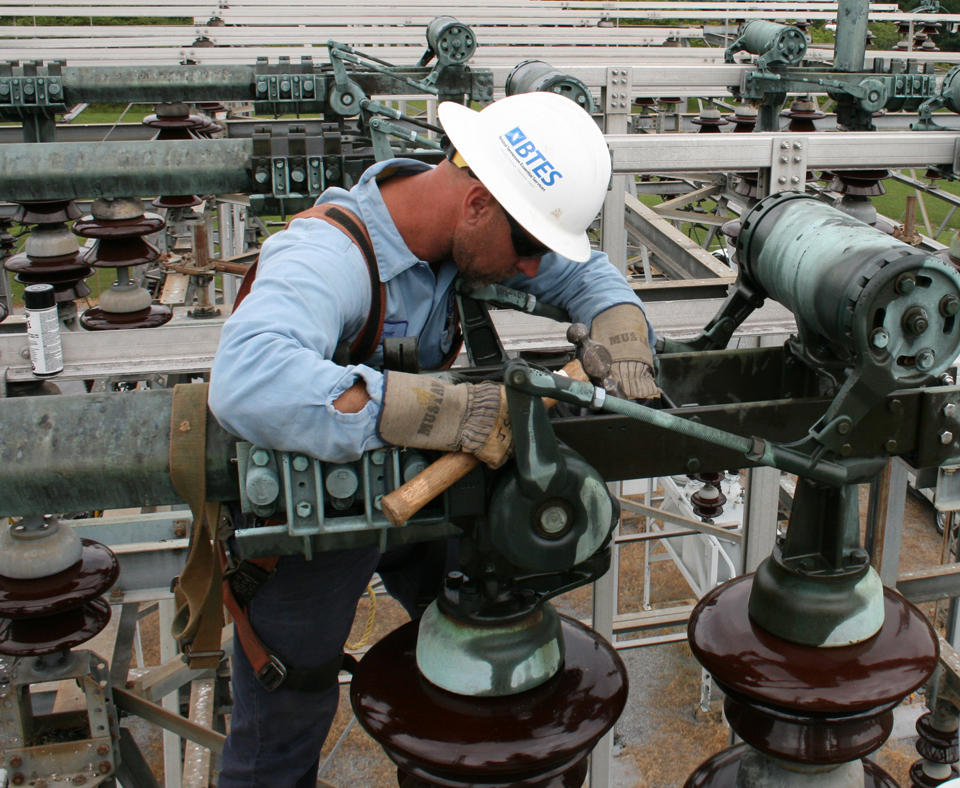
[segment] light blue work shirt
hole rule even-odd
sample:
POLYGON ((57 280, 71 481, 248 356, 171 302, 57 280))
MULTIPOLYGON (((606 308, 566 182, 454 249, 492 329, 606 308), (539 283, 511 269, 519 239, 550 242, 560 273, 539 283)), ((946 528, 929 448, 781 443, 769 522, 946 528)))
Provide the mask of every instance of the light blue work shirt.
MULTIPOLYGON (((266 239, 260 254, 256 279, 247 297, 225 323, 212 369, 208 406, 224 428, 239 437, 270 449, 301 452, 330 462, 357 460, 363 451, 385 445, 375 429, 383 395, 382 346, 365 364, 341 366, 331 360, 342 336, 352 341, 367 320, 371 301, 370 277, 362 252, 348 236, 320 218, 293 219, 287 229, 266 239), (360 378, 371 399, 359 413, 341 413, 332 403, 360 378)), ((435 269, 415 256, 404 243, 381 196, 377 182, 397 172, 411 173, 428 169, 431 165, 408 159, 393 159, 372 165, 352 189, 330 188, 322 194, 317 203, 333 202, 354 212, 364 222, 375 251, 380 278, 386 289, 386 311, 383 336, 419 336, 419 360, 423 370, 439 367, 452 342, 449 317, 454 306, 453 282, 458 270, 451 259, 435 269)), ((535 294, 538 299, 565 307, 574 320, 589 325, 596 314, 619 303, 641 303, 604 253, 594 252, 588 262, 578 264, 551 252, 543 257, 536 277, 514 276, 503 284, 535 294)))

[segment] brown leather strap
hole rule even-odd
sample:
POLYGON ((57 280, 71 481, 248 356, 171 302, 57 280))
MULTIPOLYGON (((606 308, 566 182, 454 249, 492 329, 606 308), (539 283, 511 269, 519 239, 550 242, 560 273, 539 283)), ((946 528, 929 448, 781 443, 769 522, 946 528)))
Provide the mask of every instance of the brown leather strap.
MULTIPOLYGON (((310 208, 293 216, 291 220, 302 218, 317 218, 326 221, 351 238, 361 251, 367 265, 371 288, 371 305, 366 322, 349 348, 349 363, 361 363, 371 357, 380 343, 386 311, 386 289, 380 278, 374 249, 365 225, 353 212, 341 206, 330 203, 325 203, 310 208)), ((234 311, 249 293, 257 274, 256 260, 244 275, 234 303, 234 311)))
POLYGON ((341 653, 319 666, 311 668, 300 668, 286 664, 280 657, 261 641, 250 621, 246 604, 236 596, 233 582, 237 572, 248 570, 252 567, 256 570, 258 579, 253 580, 253 587, 245 590, 252 598, 258 586, 267 580, 280 560, 276 557, 243 560, 235 567, 229 567, 226 551, 221 544, 220 559, 224 574, 223 589, 223 602, 233 619, 238 640, 259 682, 266 690, 271 692, 281 687, 302 692, 318 692, 337 685, 339 670, 353 671, 356 661, 352 656, 341 653))
POLYGON ((192 668, 216 667, 224 655, 219 645, 224 621, 220 591, 222 573, 216 553, 217 530, 220 517, 220 504, 206 501, 205 455, 208 383, 175 385, 171 413, 169 463, 171 478, 178 493, 189 505, 193 516, 186 562, 183 572, 175 581, 174 592, 177 609, 171 629, 192 668))

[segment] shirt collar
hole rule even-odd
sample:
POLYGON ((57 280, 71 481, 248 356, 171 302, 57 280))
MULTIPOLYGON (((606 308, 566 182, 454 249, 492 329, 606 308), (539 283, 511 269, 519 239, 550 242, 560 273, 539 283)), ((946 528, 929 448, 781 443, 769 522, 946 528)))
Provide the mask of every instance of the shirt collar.
POLYGON ((409 249, 403 240, 392 218, 380 193, 378 182, 397 173, 411 174, 432 169, 433 165, 413 159, 399 158, 378 162, 367 169, 352 190, 356 197, 362 218, 370 236, 378 262, 381 280, 388 281, 404 271, 421 262, 409 249))

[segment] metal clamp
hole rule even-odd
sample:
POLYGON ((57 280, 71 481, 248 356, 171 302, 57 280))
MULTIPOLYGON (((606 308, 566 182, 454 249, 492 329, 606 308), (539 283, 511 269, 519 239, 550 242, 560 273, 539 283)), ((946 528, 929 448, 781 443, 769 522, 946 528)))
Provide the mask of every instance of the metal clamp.
POLYGON ((289 56, 280 56, 276 65, 271 65, 266 57, 259 57, 256 62, 254 90, 255 111, 261 114, 280 114, 322 111, 326 92, 326 81, 314 72, 314 65, 311 56, 303 56, 299 64, 291 64, 289 56))
POLYGON ((42 110, 47 114, 66 109, 63 86, 59 63, 49 64, 46 68, 46 73, 38 73, 37 63, 27 63, 22 66, 22 74, 14 74, 11 62, 0 65, 0 115, 9 114, 12 109, 15 118, 21 111, 42 110))
POLYGON ((292 126, 286 134, 272 132, 266 128, 257 130, 253 136, 253 151, 252 164, 254 181, 258 192, 268 194, 278 199, 295 198, 316 198, 326 186, 323 136, 308 136, 304 127, 292 126))

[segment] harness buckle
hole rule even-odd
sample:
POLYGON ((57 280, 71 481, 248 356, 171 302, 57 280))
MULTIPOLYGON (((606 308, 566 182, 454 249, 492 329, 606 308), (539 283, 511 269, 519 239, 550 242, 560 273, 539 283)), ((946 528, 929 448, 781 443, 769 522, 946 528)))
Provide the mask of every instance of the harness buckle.
POLYGON ((241 607, 246 608, 264 582, 271 576, 272 572, 266 570, 247 560, 242 560, 231 568, 228 568, 224 575, 237 602, 241 607))
POLYGON ((270 653, 268 662, 257 672, 256 677, 265 690, 272 692, 281 686, 287 678, 287 667, 274 655, 270 653))

